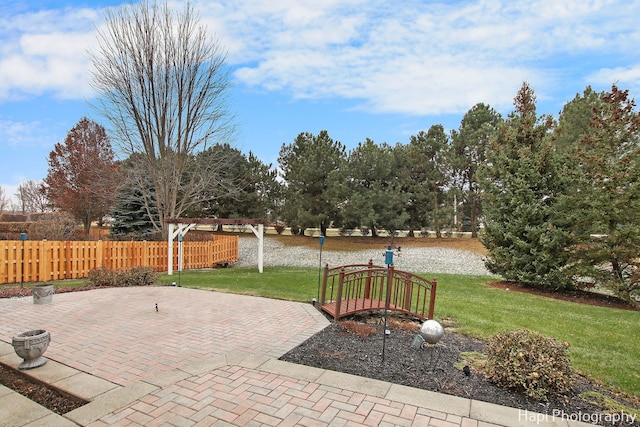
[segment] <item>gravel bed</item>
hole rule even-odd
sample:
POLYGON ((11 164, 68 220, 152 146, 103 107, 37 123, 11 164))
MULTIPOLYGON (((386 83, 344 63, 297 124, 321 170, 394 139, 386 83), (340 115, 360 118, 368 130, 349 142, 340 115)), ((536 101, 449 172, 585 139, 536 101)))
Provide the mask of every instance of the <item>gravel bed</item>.
MULTIPOLYGON (((492 275, 484 266, 483 257, 470 251, 452 249, 428 247, 406 247, 394 254, 394 264, 396 269, 420 273, 445 273, 467 275, 492 275)), ((265 235, 264 242, 264 266, 317 267, 327 264, 331 267, 342 265, 366 263, 371 259, 375 265, 384 266, 385 247, 379 250, 345 251, 335 251, 323 250, 320 262, 320 251, 300 246, 287 246, 265 235)), ((254 237, 239 237, 239 261, 234 265, 246 267, 257 266, 258 240, 254 237)))

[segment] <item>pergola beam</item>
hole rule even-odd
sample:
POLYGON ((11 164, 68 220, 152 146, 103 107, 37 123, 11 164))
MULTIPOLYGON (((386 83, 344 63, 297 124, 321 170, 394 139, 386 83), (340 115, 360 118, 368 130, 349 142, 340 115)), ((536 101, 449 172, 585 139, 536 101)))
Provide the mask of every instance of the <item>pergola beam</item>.
MULTIPOLYGON (((258 219, 228 218, 166 218, 165 223, 169 224, 168 237, 168 268, 167 275, 173 275, 173 241, 178 236, 183 236, 190 230, 197 225, 248 225, 254 234, 258 239, 258 269, 261 274, 263 271, 263 266, 264 226, 269 223, 265 218, 258 219), (254 224, 258 226, 256 230, 254 224)), ((178 269, 182 272, 182 239, 179 239, 178 269)))
POLYGON ((235 225, 250 224, 254 225, 259 224, 268 225, 268 220, 263 218, 255 219, 233 218, 166 218, 164 223, 173 224, 183 224, 187 223, 191 224, 216 225, 235 225))

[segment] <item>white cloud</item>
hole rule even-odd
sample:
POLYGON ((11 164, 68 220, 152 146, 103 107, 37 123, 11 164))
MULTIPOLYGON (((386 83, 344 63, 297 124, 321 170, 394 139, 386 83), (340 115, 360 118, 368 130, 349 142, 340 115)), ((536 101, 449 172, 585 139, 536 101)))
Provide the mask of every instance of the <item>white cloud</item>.
MULTIPOLYGON (((235 77, 240 84, 259 91, 282 91, 294 98, 344 98, 369 111, 416 114, 461 113, 480 100, 496 106, 509 104, 523 79, 549 92, 567 85, 590 84, 589 78, 607 77, 608 71, 621 73, 637 83, 632 64, 639 62, 637 48, 640 43, 640 31, 635 20, 640 14, 640 3, 622 0, 541 0, 526 2, 499 0, 431 1, 409 0, 394 2, 379 0, 283 0, 276 2, 264 0, 197 0, 193 3, 205 23, 229 51, 228 62, 236 68, 235 77), (615 62, 593 76, 589 70, 581 70, 580 63, 597 63, 615 57, 615 62)), ((83 98, 91 94, 86 78, 89 63, 84 51, 94 42, 92 26, 100 21, 100 9, 65 9, 0 18, 0 78, 0 99, 50 92, 61 98, 83 98)), ((174 0, 176 7, 181 8, 183 3, 174 0)), ((539 98, 544 99, 548 94, 539 92, 539 98)))
POLYGON ((27 149, 35 147, 52 147, 56 141, 51 141, 51 133, 50 122, 48 125, 39 121, 24 122, 20 122, 8 120, 0 120, 0 139, 6 146, 13 147, 19 147, 27 149))
POLYGON ((3 47, 0 51, 0 100, 51 93, 59 99, 81 99, 92 93, 86 79, 89 62, 85 51, 95 42, 92 27, 98 15, 95 11, 88 9, 68 9, 56 11, 49 10, 3 17, 0 21, 0 41, 3 47))
POLYGON ((550 91, 567 84, 576 84, 587 76, 576 79, 572 62, 593 55, 596 61, 603 53, 635 55, 640 30, 630 17, 640 15, 640 6, 633 2, 540 0, 535 2, 514 2, 486 0, 443 3, 408 1, 400 3, 378 1, 343 3, 314 2, 314 8, 304 2, 279 2, 274 6, 261 1, 219 2, 211 7, 200 5, 202 16, 221 31, 222 41, 230 46, 230 61, 238 66, 235 76, 240 83, 258 90, 287 91, 295 98, 348 98, 369 111, 418 114, 461 113, 480 100, 496 106, 510 104, 517 89, 524 80, 550 91))
POLYGON ((606 90, 613 84, 617 85, 622 89, 629 89, 633 97, 637 97, 640 96, 640 63, 639 63, 627 67, 605 68, 598 71, 589 76, 589 80, 594 82, 596 85, 603 86, 606 90))

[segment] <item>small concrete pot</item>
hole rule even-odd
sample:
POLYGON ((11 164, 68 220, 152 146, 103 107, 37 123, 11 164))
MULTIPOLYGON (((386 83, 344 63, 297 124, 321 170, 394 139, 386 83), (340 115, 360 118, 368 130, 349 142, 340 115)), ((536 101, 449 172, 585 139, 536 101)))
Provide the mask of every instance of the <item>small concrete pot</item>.
POLYGON ((32 287, 33 295, 33 300, 34 304, 46 304, 51 303, 54 292, 54 284, 43 284, 41 285, 37 285, 32 287))
POLYGON ((17 367, 20 369, 32 369, 44 365, 47 360, 43 356, 50 342, 50 332, 43 330, 34 330, 22 333, 12 338, 12 345, 17 355, 23 359, 23 362, 17 367))

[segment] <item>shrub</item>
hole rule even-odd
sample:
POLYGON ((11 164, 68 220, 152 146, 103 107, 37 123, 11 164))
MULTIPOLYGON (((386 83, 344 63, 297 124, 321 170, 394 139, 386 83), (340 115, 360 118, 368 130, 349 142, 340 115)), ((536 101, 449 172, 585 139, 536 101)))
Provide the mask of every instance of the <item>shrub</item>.
POLYGON ((97 286, 116 286, 117 272, 109 269, 100 267, 96 269, 90 270, 87 277, 87 281, 90 285, 97 286))
POLYGON ((159 275, 155 270, 150 267, 134 267, 128 270, 115 270, 104 268, 93 269, 89 272, 87 280, 92 286, 118 286, 122 287, 131 286, 144 286, 152 284, 158 279, 159 275))
POLYGON ((122 275, 121 279, 123 283, 119 286, 146 286, 155 283, 159 277, 159 273, 150 267, 133 267, 127 271, 122 275))
POLYGON ((496 334, 490 341, 487 358, 487 374, 490 379, 500 386, 520 391, 537 400, 546 401, 552 395, 562 395, 570 390, 572 375, 569 358, 567 353, 568 345, 557 340, 531 331, 527 329, 523 329, 513 332, 496 334))
POLYGON ((28 232, 28 236, 29 240, 40 240, 44 239, 62 241, 73 240, 78 233, 78 227, 77 222, 72 215, 65 212, 55 212, 43 217, 39 220, 30 224, 28 232))

